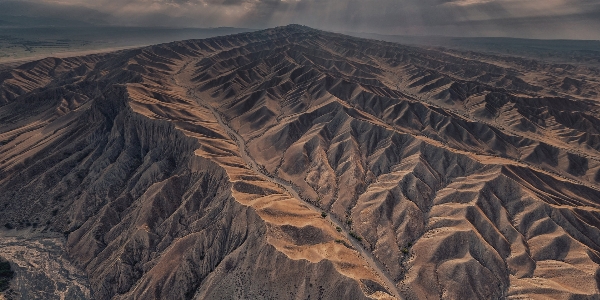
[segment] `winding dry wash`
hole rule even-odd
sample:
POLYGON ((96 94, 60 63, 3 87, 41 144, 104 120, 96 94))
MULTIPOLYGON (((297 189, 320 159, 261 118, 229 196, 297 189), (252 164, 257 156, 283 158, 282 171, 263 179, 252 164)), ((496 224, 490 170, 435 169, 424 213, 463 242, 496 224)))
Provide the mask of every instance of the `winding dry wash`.
POLYGON ((600 70, 591 66, 549 63, 520 58, 414 47, 358 38, 292 25, 255 32, 164 44, 132 50, 62 59, 47 58, 0 72, 0 216, 2 236, 10 236, 12 261, 21 290, 12 290, 14 298, 23 297, 31 289, 42 291, 52 299, 68 299, 67 295, 103 299, 600 299, 600 70), (28 286, 26 259, 17 259, 17 249, 33 257, 46 257, 62 268, 60 279, 87 274, 70 293, 48 275, 43 284, 28 286))

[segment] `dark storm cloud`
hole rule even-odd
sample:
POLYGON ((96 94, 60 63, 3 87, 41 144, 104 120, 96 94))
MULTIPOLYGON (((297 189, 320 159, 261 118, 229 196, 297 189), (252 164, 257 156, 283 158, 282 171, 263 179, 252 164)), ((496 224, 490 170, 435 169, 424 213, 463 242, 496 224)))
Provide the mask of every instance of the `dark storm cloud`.
POLYGON ((30 3, 71 9, 82 8, 97 12, 108 23, 122 25, 147 25, 199 27, 230 26, 260 28, 296 23, 327 30, 344 31, 360 31, 390 34, 476 36, 509 36, 520 37, 600 39, 600 1, 594 0, 326 0, 97 0, 93 1, 81 0, 38 0, 30 3))
POLYGON ((0 1, 0 20, 7 25, 24 25, 28 26, 45 25, 78 26, 85 25, 97 25, 108 24, 107 19, 110 19, 110 14, 80 5, 58 5, 54 3, 19 1, 0 1))

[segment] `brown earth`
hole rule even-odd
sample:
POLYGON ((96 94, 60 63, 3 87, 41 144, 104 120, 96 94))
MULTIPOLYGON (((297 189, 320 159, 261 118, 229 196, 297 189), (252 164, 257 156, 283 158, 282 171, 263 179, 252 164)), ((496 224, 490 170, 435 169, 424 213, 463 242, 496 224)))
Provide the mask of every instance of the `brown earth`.
POLYGON ((94 299, 278 299, 599 299, 600 290, 600 69, 537 62, 414 47, 357 38, 292 25, 250 33, 158 45, 134 50, 69 58, 47 58, 0 72, 0 221, 11 234, 23 229, 64 234, 70 262, 88 275, 80 289, 90 289, 94 299))

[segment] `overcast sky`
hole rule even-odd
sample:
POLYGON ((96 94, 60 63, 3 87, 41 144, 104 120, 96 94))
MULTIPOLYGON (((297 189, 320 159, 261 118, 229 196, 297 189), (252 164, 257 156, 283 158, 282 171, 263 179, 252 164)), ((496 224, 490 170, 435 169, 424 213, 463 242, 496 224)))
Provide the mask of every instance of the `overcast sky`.
POLYGON ((326 30, 405 35, 493 36, 524 37, 528 38, 593 39, 600 40, 600 0, 47 0, 13 1, 0 0, 0 16, 11 14, 25 17, 59 19, 100 24, 145 26, 150 25, 182 27, 218 27, 223 26, 257 28, 264 28, 295 23, 326 30))

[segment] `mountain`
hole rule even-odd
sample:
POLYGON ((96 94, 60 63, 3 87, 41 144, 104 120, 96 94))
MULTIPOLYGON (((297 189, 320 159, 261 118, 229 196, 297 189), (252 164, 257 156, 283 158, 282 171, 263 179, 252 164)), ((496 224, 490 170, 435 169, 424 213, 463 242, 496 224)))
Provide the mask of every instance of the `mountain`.
POLYGON ((39 290, 59 298, 134 299, 490 299, 518 298, 599 299, 600 275, 600 69, 479 53, 420 48, 329 33, 297 25, 200 40, 190 40, 112 53, 62 59, 48 58, 2 71, 0 79, 0 222, 6 226, 0 233, 0 254, 14 264, 13 295, 34 295, 39 290))

